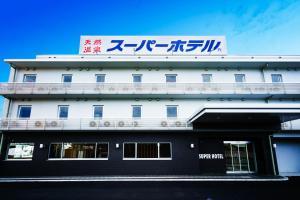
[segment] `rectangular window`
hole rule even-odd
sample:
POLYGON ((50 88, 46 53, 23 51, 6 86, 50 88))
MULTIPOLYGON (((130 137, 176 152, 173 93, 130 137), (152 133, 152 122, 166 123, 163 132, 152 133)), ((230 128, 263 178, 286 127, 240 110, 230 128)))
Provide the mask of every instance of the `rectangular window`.
POLYGON ((96 82, 99 83, 104 83, 105 81, 105 74, 97 74, 96 77, 96 82))
POLYGON ((104 143, 100 142, 102 143, 52 143, 50 144, 49 153, 49 159, 72 159, 70 160, 77 159, 108 159, 109 151, 109 147, 108 143, 104 143))
POLYGON ((95 105, 94 108, 94 118, 102 118, 103 116, 103 106, 99 105, 95 105))
POLYGON ((272 82, 275 83, 281 83, 282 81, 282 75, 280 74, 271 74, 272 82))
POLYGON ((224 141, 225 159, 227 171, 227 173, 251 173, 256 171, 255 156, 253 145, 251 142, 245 141, 224 141))
POLYGON ((241 83, 245 82, 245 74, 235 74, 235 82, 237 83, 241 83))
POLYGON ((59 105, 58 108, 58 118, 61 119, 67 119, 68 117, 69 106, 67 105, 59 105))
POLYGON ((173 106, 169 105, 171 106, 167 106, 167 118, 176 118, 177 116, 177 106, 173 106))
POLYGON ((166 83, 176 83, 176 79, 177 75, 175 74, 167 74, 165 75, 166 77, 166 83))
POLYGON ((25 83, 32 83, 36 82, 36 74, 24 74, 23 81, 25 83))
POLYGON ((21 118, 27 119, 25 118, 30 118, 31 114, 31 105, 20 105, 18 109, 18 118, 23 119, 21 118))
POLYGON ((171 153, 171 143, 160 143, 151 142, 147 143, 124 143, 123 146, 123 158, 126 159, 146 160, 149 159, 170 159, 172 158, 171 153))
POLYGON ((203 83, 208 83, 212 82, 212 74, 202 74, 202 79, 203 83))
POLYGON ((72 74, 63 74, 62 77, 62 82, 65 83, 71 83, 72 81, 72 74))
POLYGON ((132 117, 135 118, 141 118, 141 106, 135 105, 133 106, 132 107, 132 117))
POLYGON ((34 147, 34 143, 10 143, 8 149, 7 156, 7 160, 32 160, 34 147))
POLYGON ((142 75, 140 74, 134 74, 132 75, 133 79, 133 83, 141 83, 142 81, 142 75))

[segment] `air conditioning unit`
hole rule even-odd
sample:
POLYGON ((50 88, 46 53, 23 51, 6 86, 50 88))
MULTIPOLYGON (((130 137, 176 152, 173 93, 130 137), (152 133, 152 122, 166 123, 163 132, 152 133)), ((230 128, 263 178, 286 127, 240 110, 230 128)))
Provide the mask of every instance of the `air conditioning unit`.
POLYGON ((7 120, 2 120, 1 123, 1 127, 5 128, 8 127, 9 121, 7 120))
POLYGON ((138 125, 138 121, 133 121, 133 123, 132 123, 134 127, 138 127, 139 123, 138 125))
POLYGON ((51 121, 50 124, 51 127, 57 127, 58 126, 58 122, 56 121, 51 121))
POLYGON ((89 124, 90 127, 96 127, 97 126, 97 122, 95 121, 90 121, 89 124))
POLYGON ((111 123, 109 121, 105 121, 104 124, 105 127, 109 127, 111 123))
POLYGON ((119 127, 124 127, 125 124, 124 121, 119 121, 118 124, 119 127))
POLYGON ((35 121, 34 125, 36 126, 34 127, 41 128, 43 125, 44 124, 40 121, 35 121))
POLYGON ((175 124, 176 127, 179 127, 183 124, 179 121, 176 121, 175 124))
POLYGON ((162 121, 161 124, 162 127, 166 127, 168 125, 167 121, 162 121))

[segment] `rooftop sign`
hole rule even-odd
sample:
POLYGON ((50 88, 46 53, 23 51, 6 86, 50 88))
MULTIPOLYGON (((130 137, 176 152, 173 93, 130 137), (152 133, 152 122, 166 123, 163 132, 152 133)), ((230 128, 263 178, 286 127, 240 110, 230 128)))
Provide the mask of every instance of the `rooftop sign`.
POLYGON ((227 51, 226 40, 224 36, 81 36, 80 41, 80 47, 79 54, 100 55, 200 55, 226 55, 227 51))

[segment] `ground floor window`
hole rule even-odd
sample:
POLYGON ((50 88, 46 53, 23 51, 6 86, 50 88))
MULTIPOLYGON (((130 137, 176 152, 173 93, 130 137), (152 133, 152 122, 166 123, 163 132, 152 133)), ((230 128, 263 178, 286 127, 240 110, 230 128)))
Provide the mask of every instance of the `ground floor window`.
POLYGON ((7 160, 32 160, 33 153, 34 147, 34 143, 10 143, 8 148, 7 155, 7 160))
POLYGON ((224 141, 225 153, 226 164, 226 168, 228 173, 248 173, 255 172, 256 170, 256 165, 254 148, 252 143, 248 141, 224 141))
POLYGON ((100 142, 102 143, 52 143, 50 144, 49 155, 49 159, 108 159, 109 150, 109 146, 107 142, 104 143, 100 142))
POLYGON ((160 143, 152 143, 154 142, 146 143, 142 143, 128 142, 123 144, 123 159, 139 159, 143 160, 152 159, 170 159, 172 158, 171 153, 171 143, 166 143, 164 142, 160 143))

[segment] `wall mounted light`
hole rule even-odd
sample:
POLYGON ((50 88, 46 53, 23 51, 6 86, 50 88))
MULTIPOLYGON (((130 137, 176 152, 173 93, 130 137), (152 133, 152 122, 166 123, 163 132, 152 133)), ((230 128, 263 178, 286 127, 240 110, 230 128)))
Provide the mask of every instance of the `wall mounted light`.
POLYGON ((191 143, 190 146, 190 148, 194 149, 193 148, 195 147, 193 143, 191 143))
POLYGON ((119 143, 116 143, 116 147, 118 150, 119 146, 119 143))
POLYGON ((42 144, 40 144, 39 147, 41 149, 45 146, 42 144))

